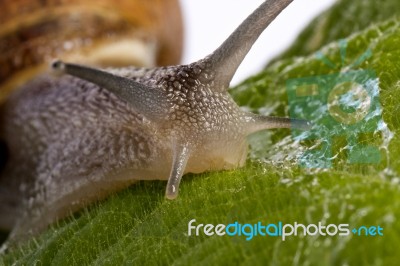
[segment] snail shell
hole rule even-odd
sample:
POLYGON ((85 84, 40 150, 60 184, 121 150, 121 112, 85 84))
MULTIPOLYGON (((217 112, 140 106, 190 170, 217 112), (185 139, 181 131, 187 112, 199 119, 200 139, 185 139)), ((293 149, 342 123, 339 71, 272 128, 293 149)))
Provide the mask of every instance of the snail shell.
POLYGON ((9 238, 14 240, 25 236, 27 232, 39 230, 60 217, 137 180, 161 179, 168 180, 165 197, 172 199, 177 197, 181 178, 184 174, 235 168, 243 165, 247 154, 246 136, 257 131, 271 128, 308 127, 307 122, 283 118, 267 117, 245 112, 238 107, 227 91, 230 82, 236 70, 260 34, 292 0, 270 0, 265 2, 246 19, 228 38, 223 44, 210 55, 192 64, 152 68, 122 67, 101 70, 80 65, 55 61, 51 66, 60 76, 44 75, 34 80, 9 97, 0 112, 0 137, 7 142, 10 152, 10 158, 0 178, 0 226, 13 229, 9 238))
POLYGON ((65 60, 99 66, 116 67, 135 65, 150 67, 177 64, 180 60, 183 42, 182 20, 178 0, 154 0, 150 1, 136 0, 50 0, 46 1, 32 0, 16 0, 12 1, 0 1, 1 14, 0 20, 0 102, 4 100, 10 92, 41 72, 46 71, 51 60, 55 58, 61 58, 65 60))

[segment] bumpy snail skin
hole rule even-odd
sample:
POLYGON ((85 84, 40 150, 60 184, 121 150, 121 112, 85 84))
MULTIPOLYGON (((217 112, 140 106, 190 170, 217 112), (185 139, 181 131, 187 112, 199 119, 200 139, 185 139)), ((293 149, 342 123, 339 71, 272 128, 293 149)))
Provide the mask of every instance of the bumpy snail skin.
POLYGON ((242 111, 231 98, 227 91, 230 82, 237 68, 258 37, 269 24, 292 0, 268 0, 252 13, 215 52, 200 61, 187 65, 163 67, 148 69, 131 67, 99 70, 83 66, 55 61, 51 66, 60 76, 45 75, 13 95, 3 107, 1 129, 2 138, 7 140, 11 154, 11 160, 3 173, 9 177, 4 184, 19 192, 12 194, 0 191, 9 205, 0 206, 0 210, 9 214, 7 218, 0 218, 0 226, 13 229, 11 237, 16 239, 30 230, 39 230, 54 220, 93 201, 130 184, 135 180, 152 179, 167 179, 166 198, 171 199, 177 198, 181 176, 189 172, 196 173, 213 170, 230 169, 243 165, 247 151, 246 136, 256 131, 270 128, 307 127, 306 121, 296 121, 285 118, 265 117, 242 111), (17 227, 11 227, 16 221, 17 227))

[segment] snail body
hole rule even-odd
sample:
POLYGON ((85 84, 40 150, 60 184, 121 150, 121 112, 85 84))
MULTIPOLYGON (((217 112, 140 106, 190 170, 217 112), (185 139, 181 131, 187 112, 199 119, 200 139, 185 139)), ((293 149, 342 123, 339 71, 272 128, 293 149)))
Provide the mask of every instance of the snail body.
POLYGON ((8 144, 10 158, 2 172, 0 187, 0 211, 7 215, 1 215, 0 226, 12 230, 10 238, 18 238, 30 231, 40 230, 53 221, 97 199, 101 198, 138 180, 167 179, 166 197, 171 200, 177 197, 181 178, 186 173, 196 173, 215 170, 232 169, 244 165, 247 153, 246 136, 257 131, 270 128, 307 127, 307 122, 284 118, 268 117, 245 112, 238 107, 227 91, 230 82, 237 68, 258 37, 274 18, 289 4, 292 0, 270 0, 265 2, 247 18, 215 52, 203 59, 191 64, 153 68, 130 67, 99 69, 56 61, 51 66, 58 75, 43 75, 10 96, 1 109, 0 137, 8 144))

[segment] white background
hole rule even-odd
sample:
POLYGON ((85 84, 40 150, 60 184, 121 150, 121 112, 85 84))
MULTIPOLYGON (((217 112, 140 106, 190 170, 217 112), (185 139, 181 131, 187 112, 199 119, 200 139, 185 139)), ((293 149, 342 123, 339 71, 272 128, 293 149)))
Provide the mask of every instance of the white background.
MULTIPOLYGON (((190 63, 204 57, 209 54, 219 46, 247 16, 261 4, 264 0, 180 0, 183 14, 185 29, 185 38, 184 53, 182 63, 190 63)), ((293 42, 304 27, 316 16, 333 4, 336 0, 294 0, 277 18, 264 32, 257 41, 239 68, 231 84, 234 85, 262 69, 266 64, 270 60, 288 47, 293 42)))

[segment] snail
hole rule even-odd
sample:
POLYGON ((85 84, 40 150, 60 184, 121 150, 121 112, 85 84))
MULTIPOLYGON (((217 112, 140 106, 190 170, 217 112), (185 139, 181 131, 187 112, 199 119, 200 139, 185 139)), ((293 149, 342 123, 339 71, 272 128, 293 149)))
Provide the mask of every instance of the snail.
POLYGON ((207 171, 231 169, 243 166, 247 155, 246 136, 257 131, 273 128, 309 128, 309 122, 287 118, 269 117, 246 112, 239 108, 227 91, 230 82, 239 65, 261 33, 292 0, 267 0, 260 5, 228 38, 220 47, 207 57, 191 64, 151 68, 133 67, 107 68, 99 69, 57 60, 50 65, 56 74, 42 75, 12 94, 3 105, 1 111, 0 137, 8 146, 10 157, 1 175, 0 192, 0 226, 11 230, 10 239, 18 239, 30 232, 39 231, 52 222, 94 201, 104 197, 139 180, 168 180, 165 194, 167 199, 177 198, 181 177, 186 173, 199 173, 207 171))
MULTIPOLYGON (((153 0, 149 1, 135 0, 76 0, 46 1, 34 0, 30 1, 20 0, 13 1, 0 1, 0 9, 2 13, 0 20, 0 94, 0 120, 4 121, 7 116, 4 112, 14 93, 23 86, 28 90, 34 86, 36 77, 48 71, 48 66, 54 57, 100 67, 120 67, 132 65, 147 67, 176 64, 180 63, 183 41, 183 24, 178 0, 153 0)), ((13 166, 12 162, 17 153, 27 147, 25 145, 13 147, 5 137, 7 124, 0 122, 0 156, 0 231, 8 231, 19 226, 15 224, 23 211, 21 199, 26 199, 26 189, 32 186, 39 170, 33 165, 24 165, 22 161, 13 166), (9 173, 10 166, 21 170, 21 175, 9 173)), ((32 150, 29 145, 28 150, 32 150)))

